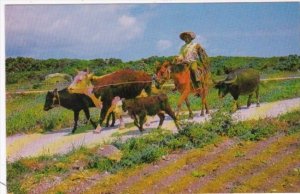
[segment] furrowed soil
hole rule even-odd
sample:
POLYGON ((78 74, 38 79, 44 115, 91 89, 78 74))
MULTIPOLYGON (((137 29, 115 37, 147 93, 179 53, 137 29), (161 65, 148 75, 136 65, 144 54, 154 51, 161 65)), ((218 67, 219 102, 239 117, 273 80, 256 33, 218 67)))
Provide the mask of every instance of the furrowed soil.
MULTIPOLYGON (((292 134, 276 133, 271 137, 258 141, 243 141, 236 138, 222 137, 214 143, 198 149, 184 150, 177 150, 153 163, 138 165, 132 168, 122 170, 114 174, 105 171, 101 172, 94 169, 74 169, 67 172, 61 171, 57 173, 45 175, 38 180, 29 174, 25 177, 20 186, 28 193, 198 193, 202 192, 206 193, 235 192, 300 192, 300 132, 299 131, 292 134)), ((62 131, 57 133, 24 135, 11 136, 7 140, 8 160, 12 162, 24 157, 61 153, 66 153, 75 148, 82 146, 92 148, 102 142, 112 141, 117 130, 123 139, 141 136, 136 127, 131 127, 120 132, 117 128, 110 128, 97 135, 91 132, 69 135, 69 130, 62 131)), ((269 117, 276 117, 284 113, 300 109, 300 98, 269 103, 264 103, 259 107, 252 106, 248 109, 239 110, 233 116, 235 120, 242 120, 257 119, 269 117)), ((177 131, 172 120, 167 117, 163 127, 172 131, 177 131)), ((150 125, 146 130, 150 131, 158 125, 158 118, 153 117, 150 125)), ((194 122, 204 122, 211 118, 198 116, 193 119, 194 122)), ((71 169, 74 164, 60 164, 71 169)), ((80 156, 75 154, 73 158, 84 161, 80 156)), ((44 168, 37 164, 37 168, 44 168)), ((133 121, 126 119, 127 123, 133 121)), ((55 164, 59 169, 59 164, 55 164)))
POLYGON ((151 164, 145 164, 129 170, 121 171, 115 174, 103 173, 99 173, 95 171, 75 171, 67 176, 56 177, 56 181, 51 182, 51 187, 46 186, 47 180, 42 181, 34 187, 30 189, 29 193, 169 193, 230 192, 299 192, 299 179, 300 173, 294 169, 299 169, 300 165, 300 131, 291 135, 277 134, 267 139, 256 142, 252 141, 243 142, 223 137, 215 144, 205 146, 204 148, 185 151, 174 152, 166 158, 151 164))

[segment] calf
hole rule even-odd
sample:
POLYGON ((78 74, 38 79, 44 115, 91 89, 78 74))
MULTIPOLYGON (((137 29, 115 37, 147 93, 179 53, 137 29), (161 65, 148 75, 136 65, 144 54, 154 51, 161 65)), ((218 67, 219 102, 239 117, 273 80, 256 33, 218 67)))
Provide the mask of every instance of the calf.
POLYGON ((55 107, 60 106, 64 107, 68 109, 73 110, 74 114, 74 126, 72 132, 73 133, 74 133, 77 127, 77 123, 79 118, 79 113, 82 109, 83 110, 87 119, 91 122, 91 124, 95 127, 97 126, 92 120, 90 117, 89 107, 95 107, 95 106, 91 99, 87 96, 83 94, 73 94, 69 93, 67 88, 64 89, 59 91, 55 90, 51 92, 50 91, 47 93, 45 102, 44 106, 44 110, 47 111, 55 107))
POLYGON ((160 94, 156 96, 143 97, 141 98, 131 99, 123 101, 123 105, 122 107, 124 111, 128 111, 128 113, 134 120, 134 124, 138 127, 141 132, 145 129, 143 129, 143 124, 145 123, 145 119, 147 115, 151 116, 158 115, 160 119, 160 121, 158 127, 159 128, 161 127, 165 118, 163 111, 165 112, 173 119, 178 130, 180 130, 175 114, 172 110, 170 105, 168 101, 168 98, 166 94, 160 94))

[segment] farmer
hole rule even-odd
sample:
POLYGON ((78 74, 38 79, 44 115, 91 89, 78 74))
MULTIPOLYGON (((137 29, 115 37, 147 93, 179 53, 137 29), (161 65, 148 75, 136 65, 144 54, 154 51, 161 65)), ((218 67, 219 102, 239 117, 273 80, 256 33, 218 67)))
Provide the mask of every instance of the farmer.
POLYGON ((199 88, 201 83, 201 76, 205 77, 207 77, 203 75, 208 72, 208 65, 209 67, 208 59, 208 55, 207 55, 205 50, 201 46, 199 43, 193 43, 192 41, 196 36, 194 32, 183 32, 180 34, 180 38, 186 43, 181 47, 179 54, 175 59, 175 64, 181 64, 185 63, 188 64, 191 74, 191 78, 195 89, 199 88))

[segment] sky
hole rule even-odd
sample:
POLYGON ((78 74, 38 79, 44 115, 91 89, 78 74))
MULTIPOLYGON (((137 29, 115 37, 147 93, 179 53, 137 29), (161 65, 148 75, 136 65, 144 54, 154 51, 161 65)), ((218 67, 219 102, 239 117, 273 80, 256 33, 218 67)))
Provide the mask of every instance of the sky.
POLYGON ((179 38, 179 34, 184 31, 194 31, 198 37, 193 41, 199 43, 206 49, 208 56, 255 56, 260 57, 283 56, 291 54, 300 54, 300 3, 276 3, 207 3, 171 4, 94 4, 66 5, 5 5, 5 49, 6 57, 30 57, 42 59, 55 58, 71 58, 84 59, 107 58, 118 58, 124 61, 135 60, 152 56, 164 56, 177 55, 184 42, 179 38))

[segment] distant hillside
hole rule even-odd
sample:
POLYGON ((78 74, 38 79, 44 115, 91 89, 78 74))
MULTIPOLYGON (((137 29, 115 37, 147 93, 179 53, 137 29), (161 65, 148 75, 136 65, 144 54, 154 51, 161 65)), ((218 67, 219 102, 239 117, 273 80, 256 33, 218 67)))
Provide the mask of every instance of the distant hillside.
MULTIPOLYGON (((32 83, 44 80, 45 76, 51 73, 66 73, 72 75, 76 75, 76 69, 80 70, 83 69, 88 68, 97 75, 101 75, 121 69, 128 68, 138 70, 143 70, 151 74, 155 71, 155 61, 163 61, 172 58, 172 56, 164 57, 153 56, 151 57, 142 59, 135 61, 124 62, 120 59, 113 58, 107 59, 95 59, 91 60, 71 59, 50 59, 44 60, 20 57, 14 58, 6 58, 6 80, 8 84, 27 82, 29 79, 32 83)), ((216 75, 221 75, 232 69, 240 67, 251 67, 265 72, 276 71, 300 71, 300 56, 296 55, 289 55, 289 56, 265 58, 253 57, 233 57, 219 56, 210 58, 211 64, 211 72, 216 75)))

